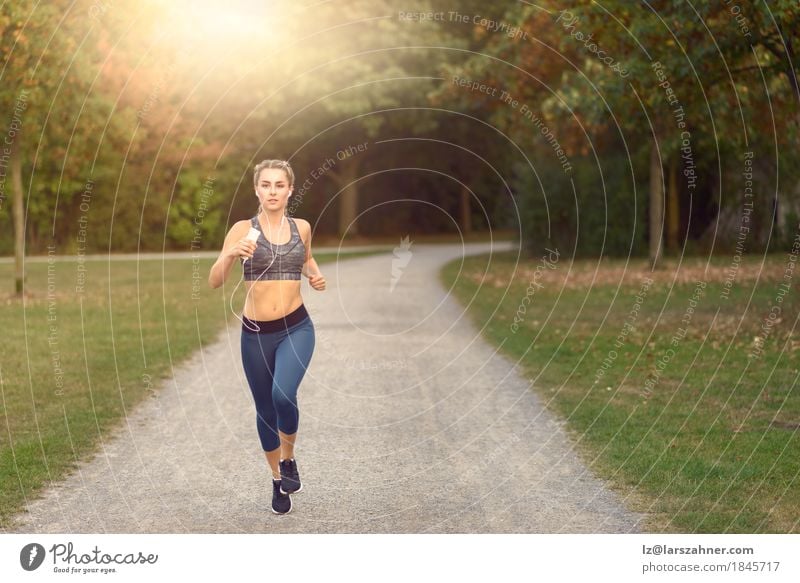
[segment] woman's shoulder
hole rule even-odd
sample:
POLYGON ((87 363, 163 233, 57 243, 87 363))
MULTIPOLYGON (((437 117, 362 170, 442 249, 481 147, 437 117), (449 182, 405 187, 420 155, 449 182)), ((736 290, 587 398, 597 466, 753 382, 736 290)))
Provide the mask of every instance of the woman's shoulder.
POLYGON ((310 223, 306 220, 301 218, 293 217, 289 217, 297 224, 298 228, 306 230, 310 230, 310 223))
POLYGON ((235 244, 236 241, 245 237, 249 231, 250 225, 250 220, 240 220, 233 224, 226 234, 224 243, 223 244, 223 248, 227 248, 235 244))
POLYGON ((239 236, 238 238, 244 237, 247 233, 252 225, 251 219, 244 219, 236 222, 232 225, 228 232, 228 236, 239 236))
POLYGON ((253 224, 253 218, 243 219, 238 221, 231 226, 231 231, 236 230, 248 230, 253 224))

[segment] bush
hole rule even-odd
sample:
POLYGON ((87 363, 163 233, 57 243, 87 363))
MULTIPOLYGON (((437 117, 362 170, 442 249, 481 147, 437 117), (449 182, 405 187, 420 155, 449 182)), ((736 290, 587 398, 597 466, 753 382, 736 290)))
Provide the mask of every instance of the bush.
POLYGON ((524 249, 533 256, 539 255, 545 246, 556 247, 563 256, 606 256, 643 255, 647 253, 646 227, 648 188, 647 174, 637 162, 633 170, 627 156, 616 153, 599 158, 599 167, 595 157, 571 158, 572 170, 568 176, 559 164, 533 162, 538 178, 527 164, 516 165, 514 186, 519 208, 524 249), (638 180, 635 191, 632 182, 634 174, 638 180))

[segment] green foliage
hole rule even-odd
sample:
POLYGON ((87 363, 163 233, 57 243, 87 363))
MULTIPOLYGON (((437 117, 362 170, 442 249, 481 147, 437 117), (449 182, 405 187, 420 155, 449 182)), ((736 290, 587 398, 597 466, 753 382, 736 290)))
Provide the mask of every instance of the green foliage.
MULTIPOLYGON (((447 74, 478 80, 509 93, 531 108, 553 133, 571 158, 580 158, 595 150, 603 167, 615 167, 619 139, 624 140, 631 155, 640 160, 650 152, 656 137, 665 169, 680 155, 678 197, 692 202, 691 210, 740 205, 741 172, 719 177, 709 169, 740 167, 744 151, 755 150, 759 167, 756 203, 768 213, 776 187, 785 206, 799 203, 792 168, 800 167, 798 90, 796 82, 800 61, 792 52, 800 43, 800 6, 795 2, 739 4, 736 15, 726 3, 688 3, 681 0, 655 0, 648 2, 574 0, 569 2, 519 3, 509 7, 502 19, 527 31, 526 40, 495 34, 475 56, 446 70, 447 74), (724 180, 722 193, 689 185, 692 171, 705 173, 697 183, 708 185, 713 179, 724 180), (776 185, 764 178, 778 172, 773 163, 776 145, 780 149, 782 184, 776 185), (626 75, 600 59, 601 54, 622 66, 626 75)), ((553 196, 545 196, 525 165, 518 165, 521 202, 532 225, 528 239, 535 249, 547 236, 549 206, 552 236, 573 243, 579 253, 596 252, 604 245, 613 254, 639 249, 646 227, 633 233, 631 195, 618 190, 604 204, 596 165, 575 163, 576 196, 557 170, 542 169, 542 184, 553 196)), ((443 87, 436 97, 446 98, 463 110, 490 122, 508 134, 531 157, 541 161, 539 136, 520 115, 520 110, 486 95, 443 87)), ((640 195, 649 191, 649 166, 639 165, 640 195)), ((637 201, 638 228, 646 225, 648 201, 637 201)), ((754 237, 762 242, 770 236, 768 221, 754 237)))
MULTIPOLYGON (((291 157, 301 178, 349 145, 370 141, 368 152, 332 167, 304 196, 308 209, 322 212, 331 189, 335 192, 384 160, 377 151, 395 136, 433 138, 463 146, 507 174, 508 155, 486 140, 486 126, 520 149, 512 154, 547 159, 539 134, 516 108, 492 96, 453 85, 453 76, 484 82, 518 100, 547 124, 569 157, 577 160, 595 150, 603 167, 613 168, 622 138, 635 158, 649 150, 655 134, 666 161, 677 153, 682 134, 651 65, 658 59, 685 113, 697 167, 734 165, 746 149, 758 149, 760 162, 774 159, 775 146, 780 150, 780 173, 800 167, 795 47, 800 46, 800 5, 792 0, 739 4, 747 35, 726 3, 691 3, 669 0, 634 3, 624 0, 488 4, 471 0, 454 5, 443 0, 413 0, 400 6, 387 0, 301 5, 284 0, 269 4, 269 14, 281 16, 280 24, 267 35, 215 36, 225 23, 208 22, 200 35, 196 22, 203 10, 180 12, 189 2, 122 0, 113 3, 17 0, 0 6, 0 49, 4 58, 0 98, 7 124, 22 91, 28 96, 22 123, 27 252, 42 253, 52 234, 61 251, 74 250, 82 193, 87 180, 94 180, 87 247, 91 251, 135 249, 185 248, 196 235, 192 222, 200 204, 198 187, 208 173, 216 176, 215 210, 202 224, 203 246, 222 235, 228 222, 251 212, 248 171, 261 157, 291 157), (622 77, 572 34, 559 17, 565 10, 578 19, 575 26, 630 73, 622 77), (398 17, 400 12, 458 12, 468 20, 415 21, 398 17), (473 23, 472 16, 520 29, 523 39, 473 23)), ((580 208, 556 167, 548 176, 555 222, 577 237, 579 249, 602 245, 601 224, 632 226, 628 194, 597 195, 599 173, 583 163, 574 173, 580 208)), ((503 203, 491 200, 499 187, 491 169, 446 151, 448 170, 473 189, 483 207, 499 211, 503 203)), ((633 231, 607 232, 607 249, 628 249, 633 231)), ((795 177, 781 175, 780 199, 796 205, 795 177)), ((0 228, 10 231, 10 182, 6 180, 0 228)), ((516 179, 525 193, 540 188, 527 174, 516 179)), ((546 207, 523 201, 535 220, 546 215, 546 207)), ((712 192, 698 193, 698 206, 709 207, 712 192)), ((725 191, 718 197, 722 207, 738 200, 725 191)), ((0 240, 1 253, 11 252, 12 238, 0 240)), ((256 22, 266 14, 250 6, 247 11, 256 22)), ((226 17, 248 3, 236 1, 226 17)), ((633 234, 633 248, 638 250, 641 232, 633 234)), ((402 166, 412 158, 386 162, 402 166)), ((760 192, 776 187, 760 183, 760 192)))
MULTIPOLYGON (((88 179, 97 180, 95 214, 98 206, 113 205, 111 195, 116 194, 116 180, 101 184, 98 177, 108 175, 108 169, 119 165, 119 154, 132 129, 131 116, 115 108, 114 97, 94 87, 105 60, 109 57, 102 45, 103 34, 115 35, 115 29, 90 16, 95 3, 85 0, 74 2, 57 1, 45 3, 23 0, 0 5, 1 49, 6 56, 0 87, 0 101, 9 126, 16 117, 21 128, 18 137, 21 158, 26 222, 27 252, 41 253, 52 238, 60 247, 59 252, 74 248, 77 216, 81 214, 79 197, 88 179), (15 109, 24 94, 26 106, 18 115, 15 109)), ((11 211, 11 182, 7 178, 3 192, 9 198, 3 206, 3 211, 11 211)), ((123 12, 127 5, 123 2, 117 6, 123 12)), ((10 223, 3 212, 2 224, 10 223)))
POLYGON ((645 228, 647 184, 642 182, 641 167, 636 172, 628 159, 621 154, 603 156, 599 165, 596 159, 585 157, 572 160, 574 171, 572 177, 566 176, 559 165, 536 161, 535 168, 538 179, 530 169, 521 164, 517 166, 515 190, 520 211, 524 246, 531 256, 537 257, 542 255, 544 247, 549 246, 568 256, 624 256, 646 253, 645 228), (639 179, 634 189, 633 174, 639 179))
POLYGON ((209 180, 200 170, 184 168, 178 178, 178 183, 175 194, 169 208, 169 221, 167 231, 167 238, 174 247, 185 250, 207 248, 217 244, 213 237, 219 231, 222 220, 222 213, 219 207, 220 198, 213 180, 209 180))

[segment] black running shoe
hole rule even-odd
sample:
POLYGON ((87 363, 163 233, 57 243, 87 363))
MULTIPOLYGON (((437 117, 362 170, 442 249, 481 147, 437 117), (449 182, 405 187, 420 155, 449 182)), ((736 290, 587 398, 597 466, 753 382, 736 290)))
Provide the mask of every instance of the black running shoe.
POLYGON ((273 488, 272 511, 277 514, 285 514, 291 511, 292 505, 290 496, 282 491, 281 486, 281 480, 272 480, 273 488))
POLYGON ((302 490, 302 485, 300 480, 296 462, 294 459, 288 459, 286 460, 281 460, 279 463, 281 478, 281 490, 283 493, 290 494, 298 492, 302 490))

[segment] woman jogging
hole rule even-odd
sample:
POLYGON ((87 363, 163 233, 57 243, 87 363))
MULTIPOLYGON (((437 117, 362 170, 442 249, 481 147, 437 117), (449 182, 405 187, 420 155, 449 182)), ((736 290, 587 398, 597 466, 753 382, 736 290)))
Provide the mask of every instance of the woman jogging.
POLYGON ((257 429, 261 444, 273 476, 272 511, 278 514, 288 513, 292 507, 290 495, 302 489, 294 453, 299 416, 297 404, 297 390, 311 359, 315 344, 315 330, 300 293, 301 274, 306 276, 314 290, 325 290, 325 279, 311 253, 311 226, 307 221, 286 216, 286 209, 294 182, 294 174, 287 160, 264 160, 254 168, 254 188, 259 201, 259 212, 249 220, 238 221, 227 234, 220 256, 210 270, 209 285, 216 289, 225 282, 236 259, 242 260, 244 280, 248 282, 242 321, 241 352, 244 371, 255 401, 257 429))

